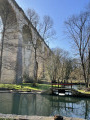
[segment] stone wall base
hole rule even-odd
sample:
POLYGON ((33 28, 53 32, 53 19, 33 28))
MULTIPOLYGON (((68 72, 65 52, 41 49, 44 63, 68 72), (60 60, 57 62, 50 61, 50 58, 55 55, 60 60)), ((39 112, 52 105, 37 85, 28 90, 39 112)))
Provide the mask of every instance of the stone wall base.
MULTIPOLYGON (((50 117, 40 116, 31 116, 23 115, 19 115, 5 114, 0 114, 0 118, 10 118, 16 120, 54 120, 54 117, 50 117)), ((63 116, 64 119, 62 120, 86 120, 84 119, 78 118, 64 117, 63 116)))

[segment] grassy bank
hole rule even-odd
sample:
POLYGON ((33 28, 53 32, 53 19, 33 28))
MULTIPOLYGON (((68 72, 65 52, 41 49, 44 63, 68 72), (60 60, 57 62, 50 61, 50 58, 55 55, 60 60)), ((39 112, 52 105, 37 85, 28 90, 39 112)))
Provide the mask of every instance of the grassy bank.
MULTIPOLYGON (((36 88, 35 86, 34 88, 32 83, 24 83, 19 85, 13 84, 0 84, 0 88, 1 90, 6 89, 10 90, 23 91, 40 91, 47 90, 53 86, 49 84, 37 84, 36 88)), ((81 89, 83 90, 79 90, 77 91, 85 94, 90 94, 90 91, 88 91, 81 89)), ((58 87, 58 85, 55 85, 55 87, 58 87)))
POLYGON ((0 120, 13 120, 15 119, 5 118, 0 118, 0 120))
POLYGON ((36 88, 35 86, 34 88, 32 83, 24 83, 20 85, 12 84, 0 84, 0 89, 6 89, 15 90, 28 91, 33 91, 31 90, 39 91, 46 90, 50 88, 52 86, 48 84, 37 84, 36 88))
POLYGON ((78 90, 78 92, 80 92, 84 94, 90 94, 90 91, 82 90, 78 90))

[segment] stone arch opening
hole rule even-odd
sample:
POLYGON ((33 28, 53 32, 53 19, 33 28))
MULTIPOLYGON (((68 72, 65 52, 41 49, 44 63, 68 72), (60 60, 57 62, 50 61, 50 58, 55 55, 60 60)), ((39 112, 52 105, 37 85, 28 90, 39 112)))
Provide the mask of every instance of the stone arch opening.
POLYGON ((14 10, 8 1, 9 0, 0 0, 0 23, 1 23, 0 25, 2 26, 2 30, 0 32, 2 33, 1 37, 1 41, 0 46, 1 46, 0 53, 1 53, 0 55, 1 59, 0 63, 1 65, 0 70, 1 82, 4 83, 14 83, 16 80, 16 70, 17 54, 17 47, 14 46, 17 46, 18 42, 18 36, 17 25, 17 21, 16 14, 14 10), (12 77, 11 75, 12 73, 12 77))
POLYGON ((5 27, 5 29, 13 29, 14 27, 14 30, 17 26, 17 21, 16 14, 14 10, 10 4, 9 4, 8 0, 0 0, 0 15, 3 23, 3 27, 5 27))
POLYGON ((24 25, 22 30, 23 34, 23 43, 27 45, 31 44, 32 40, 32 33, 30 28, 26 25, 24 25))
POLYGON ((40 50, 42 46, 42 44, 40 39, 37 39, 37 46, 40 50))
POLYGON ((37 47, 37 59, 39 62, 40 57, 42 57, 42 43, 40 39, 37 39, 36 43, 37 47))
POLYGON ((23 66, 24 64, 23 68, 23 72, 24 76, 25 76, 29 77, 30 71, 30 61, 32 60, 30 60, 32 52, 32 32, 30 28, 28 27, 30 26, 24 25, 22 30, 23 40, 23 64, 24 62, 23 66))

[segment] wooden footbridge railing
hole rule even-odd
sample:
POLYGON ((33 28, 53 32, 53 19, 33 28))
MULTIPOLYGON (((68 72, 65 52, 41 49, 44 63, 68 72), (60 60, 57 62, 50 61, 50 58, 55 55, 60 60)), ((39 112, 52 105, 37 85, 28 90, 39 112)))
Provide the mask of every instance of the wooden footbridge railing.
POLYGON ((58 95, 62 93, 64 95, 65 94, 66 95, 70 95, 79 93, 78 92, 78 91, 72 88, 74 86, 72 85, 76 85, 71 82, 72 83, 67 83, 63 82, 65 83, 52 83, 52 94, 57 94, 58 95), (71 86, 70 88, 66 88, 65 86, 71 86), (66 93, 67 93, 68 94, 66 94, 66 93))
POLYGON ((52 84, 52 88, 59 88, 67 86, 71 86, 71 89, 73 85, 76 85, 72 83, 72 80, 71 83, 64 83, 66 82, 62 83, 64 82, 58 83, 60 82, 56 83, 50 83, 52 84))

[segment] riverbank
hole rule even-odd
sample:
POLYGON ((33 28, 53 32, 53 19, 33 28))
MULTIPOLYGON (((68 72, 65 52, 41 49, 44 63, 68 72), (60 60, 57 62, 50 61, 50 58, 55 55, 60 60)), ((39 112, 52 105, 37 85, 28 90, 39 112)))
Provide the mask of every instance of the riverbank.
POLYGON ((37 84, 35 88, 32 83, 24 83, 19 85, 13 84, 0 84, 0 90, 6 90, 19 91, 25 92, 28 91, 26 92, 39 91, 47 90, 52 86, 49 84, 37 84))
MULTIPOLYGON (((54 120, 54 117, 50 117, 40 116, 31 116, 23 115, 19 115, 5 114, 0 114, 0 120, 54 120)), ((63 116, 64 120, 86 120, 84 119, 78 118, 64 117, 63 116)))
MULTIPOLYGON (((5 93, 4 92, 8 93, 6 92, 11 93, 31 93, 36 94, 34 93, 38 94, 37 93, 41 94, 45 94, 52 95, 52 85, 50 84, 37 84, 37 85, 35 88, 32 83, 24 83, 20 85, 12 84, 0 84, 0 92, 1 92, 5 93)), ((90 90, 88 91, 81 89, 83 90, 77 90, 71 89, 72 93, 73 94, 69 96, 82 97, 89 97, 90 99, 90 90)), ((56 88, 57 87, 58 89, 58 85, 56 86, 57 85, 53 86, 56 88)), ((62 89, 64 89, 63 87, 62 89)))

